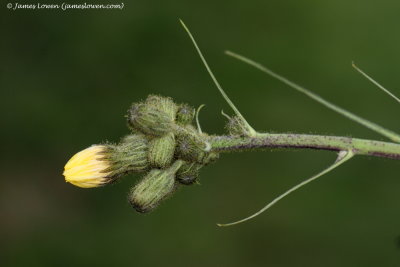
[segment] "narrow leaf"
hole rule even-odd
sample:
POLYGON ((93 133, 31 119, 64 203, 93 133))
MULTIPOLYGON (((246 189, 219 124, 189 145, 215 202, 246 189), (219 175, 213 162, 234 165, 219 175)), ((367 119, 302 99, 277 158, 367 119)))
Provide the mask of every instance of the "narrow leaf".
POLYGON ((230 226, 242 223, 256 217, 271 207, 291 193, 302 187, 307 184, 315 180, 325 174, 331 171, 342 164, 347 161, 355 155, 352 151, 340 151, 338 157, 334 163, 330 166, 321 172, 304 181, 288 190, 284 193, 279 196, 272 201, 259 211, 246 218, 231 223, 223 224, 216 224, 219 226, 230 226))
POLYGON ((386 137, 395 142, 400 143, 400 135, 379 125, 362 118, 350 112, 327 101, 321 97, 307 89, 298 85, 282 76, 275 73, 269 69, 258 63, 250 59, 243 56, 230 51, 226 51, 225 53, 230 56, 248 64, 256 68, 278 80, 286 84, 296 90, 304 94, 323 105, 332 110, 360 124, 386 137))
POLYGON ((380 89, 386 93, 398 102, 400 103, 400 99, 397 97, 387 89, 380 84, 368 75, 358 67, 356 66, 354 62, 352 62, 352 67, 358 71, 361 74, 375 85, 380 89))
POLYGON ((228 104, 234 111, 238 117, 239 117, 244 121, 250 132, 251 132, 255 135, 256 132, 245 119, 230 99, 222 88, 217 80, 214 75, 204 57, 194 38, 189 30, 182 20, 180 20, 181 23, 183 27, 189 36, 202 61, 206 68, 213 81, 225 100, 228 104))

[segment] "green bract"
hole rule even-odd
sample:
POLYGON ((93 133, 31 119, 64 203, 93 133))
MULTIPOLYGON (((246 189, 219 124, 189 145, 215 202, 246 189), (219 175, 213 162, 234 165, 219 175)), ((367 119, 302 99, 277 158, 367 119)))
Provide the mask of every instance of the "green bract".
POLYGON ((151 211, 159 205, 163 199, 167 198, 174 191, 175 187, 175 174, 177 170, 181 166, 182 162, 177 160, 172 166, 167 169, 163 170, 159 169, 153 169, 147 173, 144 177, 136 186, 132 188, 130 193, 128 199, 133 208, 142 213, 151 211))
POLYGON ((105 144, 109 148, 104 152, 102 154, 104 159, 108 159, 111 163, 110 167, 103 172, 110 172, 110 178, 113 180, 122 176, 128 174, 145 171, 149 166, 147 157, 148 153, 148 142, 147 138, 143 135, 139 134, 133 134, 135 135, 130 135, 124 138, 119 144, 115 145, 105 144))
POLYGON ((128 124, 134 131, 138 131, 144 134, 154 136, 161 136, 173 130, 173 124, 174 122, 170 115, 155 105, 151 105, 146 103, 134 103, 128 111, 128 124))
POLYGON ((149 143, 149 152, 148 156, 149 162, 152 167, 159 168, 164 168, 168 167, 171 163, 173 158, 176 145, 174 133, 170 132, 161 137, 153 138, 149 143))

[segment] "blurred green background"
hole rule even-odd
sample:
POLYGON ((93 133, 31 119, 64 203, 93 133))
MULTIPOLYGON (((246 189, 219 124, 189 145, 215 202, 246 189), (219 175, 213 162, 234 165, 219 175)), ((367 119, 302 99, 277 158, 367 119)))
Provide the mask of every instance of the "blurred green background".
MULTIPOLYGON (((328 1, 212 1, 128 1, 123 10, 7 10, 5 1, 1 2, 0 83, 1 114, 0 237, 0 265, 5 266, 85 266, 98 265, 121 266, 400 266, 400 181, 398 173, 400 161, 358 157, 285 199, 272 209, 250 222, 232 228, 218 228, 215 223, 236 220, 256 211, 286 189, 321 170, 334 160, 335 154, 323 151, 286 151, 227 154, 201 172, 201 186, 186 187, 149 215, 138 214, 126 203, 126 194, 139 176, 129 176, 113 186, 88 190, 66 184, 62 173, 64 165, 73 154, 95 143, 118 140, 128 132, 124 116, 131 103, 156 92, 196 106, 207 105, 200 115, 203 131, 222 134, 225 121, 219 111, 231 112, 211 81, 177 19, 182 18, 191 29, 216 75, 233 101, 256 129, 268 131, 331 134, 384 140, 380 136, 338 115, 254 69, 224 55, 223 50, 229 49, 253 58, 337 104, 399 132, 397 103, 378 90, 350 67, 352 60, 388 88, 400 96, 398 68, 400 62, 399 1, 346 0, 328 1)), ((110 3, 101 0, 89 3, 110 3)))

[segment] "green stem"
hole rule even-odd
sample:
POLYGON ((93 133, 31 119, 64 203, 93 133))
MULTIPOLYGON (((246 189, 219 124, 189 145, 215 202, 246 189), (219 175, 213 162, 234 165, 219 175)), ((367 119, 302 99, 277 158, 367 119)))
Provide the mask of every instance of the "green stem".
POLYGON ((244 62, 258 69, 276 79, 286 84, 296 90, 304 94, 323 105, 332 110, 360 124, 386 137, 395 142, 400 143, 400 135, 377 124, 367 120, 352 113, 340 107, 333 104, 314 93, 307 89, 299 85, 298 85, 282 76, 275 73, 269 69, 262 65, 250 59, 243 56, 230 51, 226 51, 226 54, 244 62))
POLYGON ((224 136, 218 136, 210 137, 211 151, 220 152, 227 152, 242 151, 258 149, 264 149, 268 148, 272 149, 277 148, 300 149, 313 149, 333 151, 351 151, 356 155, 363 155, 387 158, 396 159, 400 159, 400 144, 371 140, 355 138, 336 136, 309 135, 307 134, 265 134, 259 133, 254 137, 224 136))

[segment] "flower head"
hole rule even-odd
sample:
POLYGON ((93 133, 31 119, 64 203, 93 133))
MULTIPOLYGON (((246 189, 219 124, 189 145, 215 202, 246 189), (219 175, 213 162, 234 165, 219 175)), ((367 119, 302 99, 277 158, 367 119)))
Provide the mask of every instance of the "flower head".
POLYGON ((70 183, 79 187, 85 188, 89 188, 101 186, 105 184, 110 180, 109 176, 111 172, 109 170, 112 163, 108 160, 104 159, 104 154, 107 152, 108 148, 106 145, 94 145, 81 151, 74 155, 67 163, 64 168, 64 172, 65 180, 70 183))
POLYGON ((146 170, 148 166, 147 153, 148 155, 148 141, 143 135, 138 134, 126 136, 118 145, 107 144, 101 145, 94 145, 75 154, 67 163, 64 168, 64 172, 65 180, 70 183, 79 187, 86 188, 99 187, 113 182, 125 175, 137 172, 142 172, 146 170))

